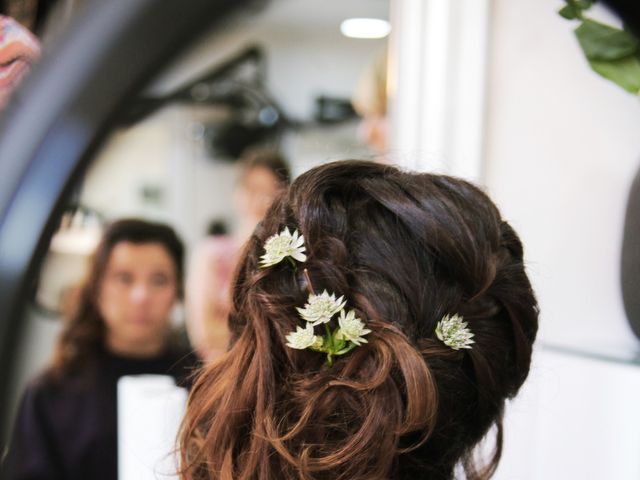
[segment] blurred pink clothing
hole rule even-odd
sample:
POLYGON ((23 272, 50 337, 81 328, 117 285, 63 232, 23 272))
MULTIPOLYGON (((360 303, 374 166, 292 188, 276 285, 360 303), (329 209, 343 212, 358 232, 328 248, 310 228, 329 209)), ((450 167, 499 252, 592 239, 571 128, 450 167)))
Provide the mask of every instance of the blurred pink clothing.
POLYGON ((12 18, 0 15, 0 109, 6 105, 12 92, 29 70, 31 66, 40 56, 40 44, 37 38, 28 30, 12 18))
POLYGON ((229 339, 228 318, 231 302, 231 281, 234 274, 241 249, 242 243, 238 238, 224 235, 208 237, 196 248, 191 258, 187 281, 186 295, 187 325, 190 340, 194 349, 203 360, 210 361, 226 351, 229 339))

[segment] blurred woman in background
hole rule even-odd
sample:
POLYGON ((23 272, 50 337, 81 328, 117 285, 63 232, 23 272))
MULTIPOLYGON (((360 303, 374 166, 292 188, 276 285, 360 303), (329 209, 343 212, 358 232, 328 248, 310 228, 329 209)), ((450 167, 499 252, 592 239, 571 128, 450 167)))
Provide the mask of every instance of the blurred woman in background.
POLYGON ((23 397, 15 425, 8 461, 9 479, 114 480, 117 476, 117 381, 124 375, 159 374, 172 376, 179 385, 186 385, 196 361, 180 343, 171 326, 170 315, 183 290, 183 244, 169 226, 138 220, 121 220, 113 223, 106 229, 94 255, 86 281, 79 291, 77 301, 58 339, 51 362, 43 373, 30 383, 23 397))
POLYGON ((242 246, 257 224, 264 216, 274 199, 290 182, 290 173, 287 163, 281 154, 276 151, 262 148, 253 148, 244 153, 239 161, 240 171, 238 186, 234 198, 238 214, 238 231, 232 235, 211 235, 198 245, 191 259, 186 290, 187 324, 190 341, 202 360, 211 361, 226 351, 229 342, 228 317, 230 305, 230 288, 232 275, 235 270, 242 246))

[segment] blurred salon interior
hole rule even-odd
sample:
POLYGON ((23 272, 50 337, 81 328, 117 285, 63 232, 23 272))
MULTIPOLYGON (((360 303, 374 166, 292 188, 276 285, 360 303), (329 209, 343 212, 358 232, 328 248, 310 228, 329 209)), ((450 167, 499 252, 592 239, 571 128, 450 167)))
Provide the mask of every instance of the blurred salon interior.
MULTIPOLYGON (((229 285, 243 245, 276 195, 300 174, 317 165, 340 159, 364 159, 395 164, 408 169, 456 175, 482 186, 523 239, 527 269, 540 304, 540 328, 530 376, 520 395, 506 407, 503 456, 495 480, 640 479, 640 184, 636 179, 640 165, 640 18, 633 2, 534 0, 277 0, 266 1, 88 0, 0 1, 5 29, 0 35, 1 50, 20 43, 19 56, 0 56, 0 88, 10 90, 0 114, 0 449, 5 457, 24 390, 61 350, 56 343, 82 282, 94 273, 93 255, 108 225, 117 220, 133 218, 172 227, 184 246, 183 271, 177 268, 175 289, 159 314, 197 364, 207 364, 226 351, 229 285)), ((172 478, 172 441, 187 397, 183 388, 156 375, 118 384, 117 479, 172 478)))

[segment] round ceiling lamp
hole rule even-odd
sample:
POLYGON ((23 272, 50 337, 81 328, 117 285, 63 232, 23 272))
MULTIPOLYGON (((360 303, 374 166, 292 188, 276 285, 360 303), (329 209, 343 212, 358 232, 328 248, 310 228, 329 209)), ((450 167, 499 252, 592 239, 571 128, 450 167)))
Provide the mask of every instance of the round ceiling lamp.
POLYGON ((391 29, 391 25, 387 20, 372 18, 352 18, 344 20, 341 24, 340 29, 343 35, 351 38, 372 39, 384 38, 388 35, 391 29))

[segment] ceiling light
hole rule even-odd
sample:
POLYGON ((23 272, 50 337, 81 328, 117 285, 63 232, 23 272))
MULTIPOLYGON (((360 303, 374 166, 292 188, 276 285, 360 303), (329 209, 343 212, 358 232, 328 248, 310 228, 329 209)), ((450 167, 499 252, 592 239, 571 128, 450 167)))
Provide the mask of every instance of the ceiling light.
POLYGON ((363 38, 370 39, 383 38, 387 36, 391 29, 390 23, 386 20, 371 18, 351 18, 343 21, 340 27, 342 34, 351 38, 363 38))

